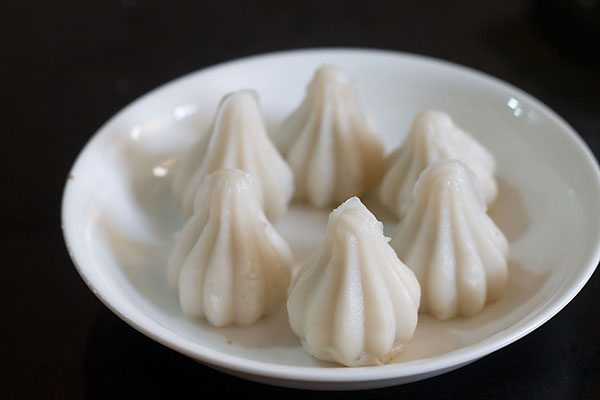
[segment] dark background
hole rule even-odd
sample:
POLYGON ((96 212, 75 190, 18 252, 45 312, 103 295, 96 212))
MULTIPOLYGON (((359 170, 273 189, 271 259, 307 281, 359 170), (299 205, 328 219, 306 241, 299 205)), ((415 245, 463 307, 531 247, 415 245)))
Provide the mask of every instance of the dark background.
POLYGON ((124 0, 120 1, 3 2, 0 18, 0 58, 3 143, 1 177, 2 266, 0 284, 0 398, 154 398, 184 395, 207 397, 206 387, 225 395, 234 392, 263 397, 304 397, 418 399, 446 398, 467 399, 600 399, 600 279, 596 273, 575 300, 547 324, 518 342, 460 370, 414 384, 360 393, 312 393, 251 383, 216 372, 158 344, 126 325, 99 302, 79 277, 66 252, 60 229, 60 194, 72 160, 96 129, 115 112, 147 91, 178 76, 226 60, 258 53, 293 48, 324 46, 376 47, 426 54, 473 67, 510 82, 542 100, 566 119, 581 135, 597 156, 600 150, 599 6, 597 1, 423 1, 419 2, 297 1, 204 1, 174 2, 124 0))

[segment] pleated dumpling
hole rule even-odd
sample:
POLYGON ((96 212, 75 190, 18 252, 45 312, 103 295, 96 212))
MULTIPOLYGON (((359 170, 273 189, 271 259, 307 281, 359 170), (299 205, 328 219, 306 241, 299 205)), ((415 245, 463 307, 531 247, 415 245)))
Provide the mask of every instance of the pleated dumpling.
POLYGON ((184 209, 189 216, 192 212, 195 193, 205 177, 212 172, 222 168, 239 168, 253 175, 256 195, 268 218, 275 222, 285 211, 293 193, 293 173, 285 161, 274 146, 266 132, 255 92, 247 90, 243 90, 226 95, 219 106, 210 131, 199 139, 184 155, 175 172, 173 187, 174 192, 180 199, 184 209))
POLYGON ((256 197, 250 175, 238 169, 221 169, 207 176, 198 191, 193 214, 178 235, 170 258, 167 272, 169 284, 178 294, 181 307, 186 315, 196 318, 206 318, 210 324, 221 327, 232 324, 248 325, 277 310, 285 300, 290 279, 292 256, 287 244, 274 229, 265 216, 256 197))
POLYGON ((420 311, 429 313, 440 319, 446 319, 457 316, 470 316, 479 312, 485 304, 500 298, 507 282, 507 258, 509 246, 505 237, 486 212, 486 205, 476 177, 463 163, 455 160, 435 162, 422 172, 416 184, 413 201, 390 243, 402 260, 412 269, 419 280, 422 292, 420 311))
POLYGON ((299 108, 290 115, 273 137, 274 142, 293 170, 295 178, 295 194, 297 198, 306 199, 314 206, 322 208, 338 204, 352 196, 359 196, 378 184, 384 172, 384 151, 382 142, 360 107, 359 103, 349 78, 338 68, 331 66, 325 66, 318 69, 308 87, 306 95, 299 108))
POLYGON ((380 187, 380 198, 383 204, 395 212, 401 218, 405 215, 412 198, 413 189, 419 175, 427 166, 436 161, 447 159, 457 159, 466 164, 475 174, 480 182, 487 205, 494 201, 497 195, 497 185, 494 175, 496 166, 494 156, 468 134, 455 125, 447 113, 439 111, 426 111, 416 115, 411 129, 402 146, 390 155, 388 160, 389 166, 380 187))
POLYGON ((322 360, 338 362, 347 366, 362 366, 383 364, 390 361, 412 337, 417 324, 420 290, 418 282, 411 270, 402 263, 388 243, 388 239, 383 235, 383 224, 355 197, 346 201, 330 214, 327 229, 327 240, 300 270, 296 278, 287 303, 290 325, 295 334, 300 337, 303 345, 310 354, 322 360))

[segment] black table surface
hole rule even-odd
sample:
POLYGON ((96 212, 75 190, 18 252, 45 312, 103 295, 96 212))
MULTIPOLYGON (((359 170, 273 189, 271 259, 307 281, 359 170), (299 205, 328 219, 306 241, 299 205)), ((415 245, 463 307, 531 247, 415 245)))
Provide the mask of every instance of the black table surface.
MULTIPOLYGON (((206 386, 223 394, 240 393, 263 397, 308 397, 418 399, 446 398, 467 399, 600 399, 600 279, 596 273, 578 296, 552 320, 521 340, 470 365, 438 377, 411 384, 365 392, 312 392, 279 388, 238 379, 206 367, 155 342, 133 329, 102 305, 80 278, 66 252, 60 227, 60 203, 64 182, 74 158, 97 128, 122 107, 149 90, 176 77, 219 62, 253 54, 293 48, 340 46, 383 48, 429 55, 477 68, 520 87, 549 105, 571 124, 598 156, 600 149, 600 75, 597 31, 585 29, 585 17, 569 11, 569 3, 557 12, 541 2, 519 1, 422 1, 418 2, 302 1, 204 1, 172 2, 124 0, 120 1, 4 2, 0 19, 2 59, 0 63, 3 107, 1 128, 4 139, 1 206, 3 270, 0 274, 0 398, 153 398, 188 395, 207 396, 206 386)), ((598 1, 579 1, 597 16, 598 1)))

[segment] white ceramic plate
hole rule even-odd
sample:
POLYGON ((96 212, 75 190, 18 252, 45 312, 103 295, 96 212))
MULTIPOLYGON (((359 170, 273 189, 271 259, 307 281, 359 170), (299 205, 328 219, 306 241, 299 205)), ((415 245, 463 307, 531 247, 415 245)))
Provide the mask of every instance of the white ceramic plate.
MULTIPOLYGON (((595 158, 572 129, 550 109, 520 90, 487 75, 456 65, 418 56, 374 50, 324 49, 286 52, 248 58, 215 66, 183 77, 148 94, 118 113, 96 133, 75 162, 66 185, 63 202, 63 229, 70 254, 81 275, 94 293, 116 314, 137 329, 161 343, 213 367, 252 380, 285 386, 319 389, 362 389, 400 384, 437 375, 473 361, 515 341, 540 326, 560 310, 580 291, 599 261, 600 225, 600 176, 595 158), (248 328, 215 329, 204 322, 188 320, 180 313, 175 295, 168 290, 164 269, 174 234, 184 222, 170 191, 170 169, 179 153, 206 129, 222 95, 241 88, 252 88, 258 91, 268 126, 273 128, 300 102, 314 69, 328 62, 340 66, 353 79, 362 102, 383 136, 388 150, 400 144, 414 115, 422 109, 443 109, 494 153, 499 165, 500 198, 490 212, 511 242, 510 279, 506 294, 475 317, 442 322, 422 315, 414 338, 404 353, 387 366, 345 368, 319 361, 306 354, 288 326, 284 311, 248 328)), ((295 205, 277 226, 301 262, 324 237, 327 213, 295 205)), ((388 222, 385 231, 393 230, 393 222, 388 222)))

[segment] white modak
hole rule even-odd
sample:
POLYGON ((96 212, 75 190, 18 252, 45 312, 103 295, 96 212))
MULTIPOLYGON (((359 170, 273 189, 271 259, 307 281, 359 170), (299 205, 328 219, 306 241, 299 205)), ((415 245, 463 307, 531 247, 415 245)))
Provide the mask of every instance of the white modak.
POLYGON ((485 304, 500 298, 507 283, 507 258, 509 246, 505 237, 486 212, 486 205, 476 177, 462 162, 455 160, 446 160, 433 163, 420 174, 414 192, 414 198, 390 243, 402 260, 412 269, 419 280, 422 292, 420 311, 429 313, 440 319, 446 319, 458 316, 471 316, 479 312, 485 304))
POLYGON ((167 269, 169 285, 178 293, 181 308, 186 315, 196 318, 206 318, 210 324, 220 327, 232 324, 243 325, 252 324, 262 317, 277 311, 285 301, 290 280, 292 256, 287 244, 268 221, 259 204, 249 174, 238 169, 221 169, 207 176, 198 191, 195 201, 193 214, 177 236, 167 269))
POLYGON ((286 210, 293 193, 293 173, 272 143, 266 132, 255 92, 248 90, 242 90, 225 96, 219 106, 210 131, 201 137, 184 155, 176 168, 173 184, 174 193, 180 199, 184 209, 188 215, 192 212, 195 193, 205 177, 212 172, 222 168, 239 168, 253 175, 256 195, 268 218, 275 222, 286 210))
POLYGON ((413 336, 417 324, 420 293, 419 284, 413 272, 402 263, 388 243, 388 239, 383 235, 383 224, 354 196, 342 204, 329 215, 326 241, 300 270, 291 290, 287 305, 291 328, 300 339, 307 352, 321 360, 337 362, 347 366, 377 365, 389 362, 413 336))
POLYGON ((295 196, 300 199, 306 199, 313 205, 321 209, 338 204, 352 196, 360 196, 378 184, 384 172, 384 148, 381 140, 362 110, 350 80, 340 69, 332 66, 325 66, 318 69, 308 87, 306 95, 302 103, 286 120, 273 137, 273 141, 293 170, 295 178, 295 196))
POLYGON ((416 115, 411 129, 404 143, 387 158, 389 166, 381 184, 379 193, 382 203, 395 212, 400 218, 404 217, 411 202, 413 189, 419 175, 427 166, 436 161, 447 159, 456 159, 462 161, 475 173, 481 185, 487 205, 491 204, 496 198, 498 189, 494 175, 496 166, 494 156, 467 133, 456 126, 446 113, 438 111, 426 111, 416 115))

